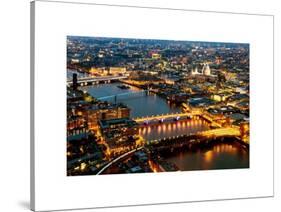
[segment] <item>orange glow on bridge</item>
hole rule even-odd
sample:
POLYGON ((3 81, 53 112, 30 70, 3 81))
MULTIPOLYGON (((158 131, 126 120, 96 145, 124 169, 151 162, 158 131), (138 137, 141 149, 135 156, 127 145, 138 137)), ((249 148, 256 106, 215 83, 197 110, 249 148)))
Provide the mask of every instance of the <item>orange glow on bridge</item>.
POLYGON ((200 113, 198 112, 191 112, 189 113, 179 113, 165 114, 150 116, 146 117, 134 118, 134 121, 139 122, 137 123, 148 121, 158 121, 162 119, 166 119, 180 117, 178 118, 185 117, 190 117, 198 115, 200 115, 200 113))
POLYGON ((203 136, 208 137, 216 137, 233 136, 240 136, 241 134, 239 128, 233 127, 227 127, 225 128, 214 129, 210 130, 204 131, 200 133, 197 134, 203 136))

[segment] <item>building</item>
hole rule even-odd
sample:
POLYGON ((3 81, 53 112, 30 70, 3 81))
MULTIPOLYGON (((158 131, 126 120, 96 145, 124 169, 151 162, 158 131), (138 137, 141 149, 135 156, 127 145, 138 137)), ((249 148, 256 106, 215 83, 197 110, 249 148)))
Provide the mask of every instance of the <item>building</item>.
POLYGON ((197 75, 201 73, 198 72, 198 68, 196 66, 194 70, 193 68, 191 71, 191 75, 197 75))
MULTIPOLYGON (((103 102, 95 102, 94 100, 90 101, 86 101, 85 95, 82 91, 78 90, 75 91, 68 89, 67 103, 67 107, 68 117, 80 116, 86 121, 88 128, 93 130, 97 129, 99 120, 106 120, 122 118, 126 118, 130 117, 130 108, 122 104, 111 104, 103 102)), ((74 124, 72 124, 68 126, 70 127, 74 124)), ((72 123, 70 119, 69 121, 72 123)))
POLYGON ((204 63, 202 70, 202 74, 208 76, 210 76, 211 75, 211 71, 209 65, 206 63, 204 63))
POLYGON ((88 128, 86 120, 81 116, 77 116, 71 116, 67 117, 67 140, 78 139, 86 136, 87 132, 88 132, 88 128))
POLYGON ((212 78, 217 76, 211 74, 211 70, 208 63, 203 63, 203 66, 201 72, 198 72, 198 68, 196 66, 195 68, 191 70, 191 76, 197 76, 208 77, 206 78, 210 77, 212 78))
POLYGON ((67 118, 67 130, 68 132, 72 130, 78 129, 82 127, 85 127, 86 126, 86 122, 84 118, 85 117, 79 116, 71 116, 67 118))
POLYGON ((232 93, 226 92, 222 92, 224 93, 220 93, 214 94, 210 97, 215 101, 220 102, 225 101, 230 97, 232 96, 232 93))
POLYGON ((84 110, 83 113, 85 115, 89 128, 90 128, 94 129, 98 127, 98 122, 101 120, 107 120, 125 118, 129 118, 130 116, 130 109, 124 105, 120 104, 116 104, 118 105, 114 105, 100 106, 102 105, 93 106, 89 108, 84 110))
POLYGON ((72 86, 73 90, 77 90, 78 84, 77 74, 75 73, 73 73, 72 80, 72 86))
POLYGON ((108 73, 108 71, 103 68, 96 68, 92 67, 89 71, 89 72, 91 75, 106 76, 108 73))
POLYGON ((138 124, 134 120, 127 118, 119 118, 121 119, 101 120, 99 121, 99 125, 101 133, 108 147, 108 149, 110 153, 110 155, 118 155, 128 151, 136 147, 136 141, 134 138, 138 133, 138 124))
POLYGON ((161 57, 162 56, 158 53, 152 53, 151 58, 154 59, 160 59, 161 57))
POLYGON ((188 106, 191 108, 205 108, 212 105, 215 105, 215 102, 211 99, 207 97, 196 97, 194 98, 190 98, 187 102, 188 106))
POLYGON ((110 67, 109 72, 109 74, 116 75, 125 74, 126 72, 126 68, 124 67, 110 67))
POLYGON ((169 85, 175 85, 176 83, 179 79, 177 78, 164 78, 164 82, 169 85))

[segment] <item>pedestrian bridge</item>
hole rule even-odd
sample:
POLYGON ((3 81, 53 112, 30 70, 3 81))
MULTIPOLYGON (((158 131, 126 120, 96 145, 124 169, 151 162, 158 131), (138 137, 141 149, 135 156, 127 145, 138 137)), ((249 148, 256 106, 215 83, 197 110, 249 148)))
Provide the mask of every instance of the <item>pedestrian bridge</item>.
POLYGON ((116 103, 118 99, 119 100, 124 100, 130 98, 141 97, 147 95, 148 95, 148 90, 139 90, 141 91, 127 92, 114 95, 110 95, 96 98, 99 100, 104 101, 114 100, 116 103))

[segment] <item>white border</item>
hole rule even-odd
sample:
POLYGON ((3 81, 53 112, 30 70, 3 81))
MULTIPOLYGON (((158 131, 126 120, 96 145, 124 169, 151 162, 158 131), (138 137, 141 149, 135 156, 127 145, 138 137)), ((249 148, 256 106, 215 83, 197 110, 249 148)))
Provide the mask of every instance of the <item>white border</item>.
POLYGON ((148 204, 223 199, 273 196, 273 60, 273 17, 241 14, 214 13, 194 11, 172 10, 82 4, 36 1, 35 6, 35 92, 34 96, 35 100, 35 136, 34 140, 35 162, 32 172, 35 176, 32 192, 35 197, 31 207, 37 211, 114 206, 148 204), (66 35, 162 39, 250 43, 250 72, 251 136, 250 169, 181 172, 173 173, 93 176, 75 177, 66 177, 65 137, 66 97, 65 83, 66 75, 66 35))

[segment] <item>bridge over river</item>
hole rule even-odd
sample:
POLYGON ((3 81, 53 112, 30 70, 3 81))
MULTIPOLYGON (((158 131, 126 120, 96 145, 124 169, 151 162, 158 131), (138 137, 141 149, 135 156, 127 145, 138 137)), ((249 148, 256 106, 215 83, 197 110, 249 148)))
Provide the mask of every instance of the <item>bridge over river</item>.
MULTIPOLYGON (((128 78, 127 77, 126 75, 122 75, 118 76, 103 76, 99 77, 93 76, 95 77, 90 76, 82 77, 77 78, 77 83, 81 86, 86 86, 100 83, 101 82, 110 83, 112 81, 116 81, 124 79, 128 78)), ((73 81, 71 80, 67 80, 67 85, 69 85, 69 86, 73 84, 73 81)))
POLYGON ((114 100, 115 104, 118 101, 127 100, 132 98, 136 98, 141 97, 148 95, 149 90, 137 90, 139 91, 130 92, 132 91, 128 92, 124 92, 124 93, 110 95, 99 97, 96 99, 103 101, 110 101, 114 100))
MULTIPOLYGON (((99 170, 98 175, 103 174, 105 171, 121 161, 125 158, 129 158, 137 151, 142 150, 147 148, 153 151, 169 150, 170 151, 175 148, 179 148, 183 151, 185 149, 200 145, 208 145, 210 140, 211 142, 214 138, 217 142, 220 138, 224 138, 228 139, 228 142, 233 142, 233 144, 237 141, 237 137, 240 133, 239 129, 234 127, 224 127, 226 128, 215 129, 211 129, 200 132, 188 134, 184 134, 156 140, 148 141, 142 146, 122 154, 112 160, 99 170)), ((176 158, 181 161, 176 164, 181 166, 187 162, 182 159, 176 158)), ((210 157, 210 151, 206 156, 210 157)), ((246 160, 246 167, 247 165, 247 158, 243 158, 246 160)), ((243 152, 244 155, 248 153, 243 152)), ((241 166, 240 164, 237 165, 241 166)))

